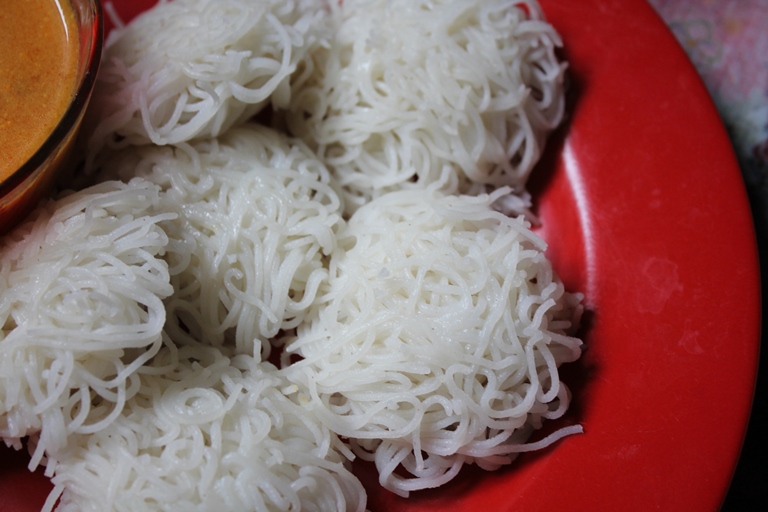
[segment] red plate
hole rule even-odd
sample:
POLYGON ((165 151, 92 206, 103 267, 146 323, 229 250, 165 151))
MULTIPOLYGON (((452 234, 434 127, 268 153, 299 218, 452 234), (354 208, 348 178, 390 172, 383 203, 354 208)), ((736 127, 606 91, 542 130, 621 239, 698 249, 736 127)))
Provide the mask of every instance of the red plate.
MULTIPOLYGON (((541 0, 547 16, 563 36, 572 82, 569 122, 551 142, 532 189, 555 266, 571 289, 584 291, 590 311, 584 336, 588 349, 580 362, 567 369, 566 379, 574 390, 574 407, 566 421, 582 423, 586 433, 566 439, 544 451, 523 455, 513 466, 495 473, 470 470, 442 489, 419 493, 405 501, 369 484, 369 507, 374 511, 507 511, 714 510, 721 504, 737 461, 750 410, 756 372, 760 326, 758 260, 750 212, 742 180, 726 133, 707 93, 684 53, 651 8, 642 0, 541 0)), ((0 511, 39 511, 50 486, 43 476, 25 474, 25 458, 7 450, 0 452, 0 511)), ((151 0, 111 0, 126 20, 155 2, 151 0)))

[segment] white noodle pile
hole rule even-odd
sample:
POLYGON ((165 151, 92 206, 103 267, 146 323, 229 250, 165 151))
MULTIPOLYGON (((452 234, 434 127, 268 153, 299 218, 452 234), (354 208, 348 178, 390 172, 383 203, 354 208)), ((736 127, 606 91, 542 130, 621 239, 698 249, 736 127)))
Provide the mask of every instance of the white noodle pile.
POLYGON ((269 103, 276 107, 285 107, 291 99, 291 81, 300 84, 306 77, 307 68, 302 64, 308 51, 324 39, 327 8, 322 0, 175 0, 161 3, 145 12, 126 26, 112 31, 107 42, 91 110, 97 117, 97 125, 89 143, 89 151, 94 154, 105 144, 123 146, 129 144, 170 144, 223 133, 230 126, 248 119, 269 103))
POLYGON ((82 439, 82 443, 71 448, 63 459, 56 462, 55 488, 48 500, 46 510, 51 510, 56 500, 61 497, 57 512, 148 511, 298 511, 316 512, 365 510, 366 494, 360 482, 346 467, 348 452, 334 435, 315 421, 303 407, 291 401, 281 391, 288 383, 280 379, 274 366, 250 356, 241 355, 228 358, 217 348, 187 345, 177 351, 171 346, 162 349, 152 362, 140 370, 141 384, 135 396, 127 402, 123 413, 109 428, 82 439))
POLYGON ((0 435, 7 444, 20 448, 20 439, 31 434, 38 445, 29 467, 35 468, 44 455, 62 449, 71 435, 93 433, 105 428, 120 412, 125 402, 139 389, 135 371, 158 351, 166 313, 162 300, 172 293, 167 265, 160 259, 169 241, 160 223, 174 218, 175 214, 154 214, 159 197, 158 187, 139 179, 131 183, 107 182, 44 204, 32 213, 27 222, 0 240, 0 423, 0 435))
POLYGON ((488 470, 510 462, 518 452, 540 448, 567 434, 581 431, 580 427, 566 427, 540 443, 524 444, 533 429, 541 428, 542 420, 560 417, 568 407, 569 392, 558 376, 558 366, 579 358, 582 341, 570 336, 581 312, 580 297, 567 294, 544 254, 545 244, 529 230, 526 221, 505 216, 491 208, 492 203, 510 190, 500 189, 489 196, 443 196, 433 191, 405 190, 386 194, 359 209, 339 237, 339 248, 330 259, 330 276, 309 317, 285 350, 305 358, 284 369, 289 379, 309 389, 307 399, 318 418, 337 434, 350 438, 360 456, 374 460, 383 486, 403 496, 413 490, 441 485, 453 478, 463 464, 473 462, 488 470), (406 478, 394 472, 399 466, 412 475, 406 478))
POLYGON ((532 442, 531 433, 567 411, 571 395, 559 377, 559 367, 580 357, 582 342, 573 336, 582 310, 580 295, 566 292, 526 219, 504 214, 525 211, 531 203, 524 186, 549 134, 563 118, 563 65, 554 54, 561 41, 534 0, 160 0, 158 5, 110 34, 90 114, 86 179, 100 183, 42 204, 25 224, 0 239, 0 438, 18 450, 26 436, 33 451, 30 468, 43 464, 55 483, 45 511, 364 511, 367 493, 348 467, 355 455, 375 463, 381 485, 400 495, 450 482, 467 463, 491 470, 582 429, 570 425, 532 442), (272 108, 272 122, 296 138, 252 122, 252 117, 272 108), (283 349, 281 370, 266 361, 273 346, 283 349))
POLYGON ((252 353, 261 346, 265 358, 269 352, 269 340, 282 329, 291 329, 301 322, 308 307, 314 302, 317 288, 328 275, 322 259, 335 249, 337 228, 342 223, 340 198, 331 186, 329 172, 303 144, 265 127, 249 124, 232 129, 218 139, 201 141, 176 147, 145 147, 118 155, 108 170, 115 176, 140 176, 160 185, 163 190, 163 208, 179 213, 175 237, 188 240, 188 245, 168 253, 174 260, 173 295, 166 303, 169 319, 168 332, 179 342, 189 338, 219 346, 234 344, 240 353, 252 353))
POLYGON ((313 53, 315 73, 300 87, 295 88, 287 123, 292 132, 308 141, 334 172, 348 194, 347 206, 350 212, 373 197, 402 187, 422 187, 440 179, 445 168, 450 168, 453 178, 443 185, 446 192, 483 193, 485 185, 514 187, 522 194, 529 172, 540 156, 547 134, 559 124, 564 112, 563 67, 554 54, 562 42, 552 26, 545 21, 537 2, 498 0, 345 0, 335 16, 336 32, 329 50, 313 53))

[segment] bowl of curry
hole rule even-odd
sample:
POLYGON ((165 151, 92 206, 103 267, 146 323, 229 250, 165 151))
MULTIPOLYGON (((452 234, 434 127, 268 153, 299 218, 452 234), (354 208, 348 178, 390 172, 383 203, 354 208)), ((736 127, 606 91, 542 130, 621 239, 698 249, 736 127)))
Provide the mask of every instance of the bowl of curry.
POLYGON ((85 110, 89 102, 101 56, 103 37, 103 16, 100 0, 4 0, 0 14, 0 234, 10 230, 24 218, 50 190, 59 175, 75 163, 76 141, 85 110))

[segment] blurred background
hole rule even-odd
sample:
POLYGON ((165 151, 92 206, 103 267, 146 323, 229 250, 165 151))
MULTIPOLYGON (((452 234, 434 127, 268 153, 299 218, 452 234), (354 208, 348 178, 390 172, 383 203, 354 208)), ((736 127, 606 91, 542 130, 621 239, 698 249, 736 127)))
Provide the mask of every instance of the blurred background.
MULTIPOLYGON (((768 0, 648 0, 676 36, 700 74, 724 122, 740 165, 752 208, 761 260, 763 291, 768 283, 768 0)), ((752 415, 737 470, 721 512, 759 511, 768 509, 768 456, 766 448, 768 385, 766 362, 768 358, 768 328, 764 327, 761 354, 752 415)), ((763 299, 763 316, 765 320, 768 301, 763 299)))

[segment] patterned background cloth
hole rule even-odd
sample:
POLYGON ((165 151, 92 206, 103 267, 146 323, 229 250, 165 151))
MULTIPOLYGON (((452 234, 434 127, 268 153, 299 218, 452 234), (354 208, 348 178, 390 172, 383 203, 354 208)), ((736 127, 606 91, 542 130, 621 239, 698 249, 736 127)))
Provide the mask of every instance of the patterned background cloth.
MULTIPOLYGON (((698 70, 719 111, 730 137, 743 174, 753 213, 761 258, 763 290, 768 290, 768 181, 768 0, 648 0, 675 35, 698 70)), ((768 457, 764 432, 768 432, 768 383, 766 379, 768 352, 768 326, 764 328, 760 367, 751 421, 738 467, 722 512, 758 511, 768 509, 768 477, 766 470, 768 457)), ((764 299, 763 319, 766 315, 768 299, 764 299)))
POLYGON ((764 0, 649 0, 678 39, 699 71, 721 115, 730 135, 750 193, 760 200, 755 211, 762 223, 768 222, 768 2, 764 0))

